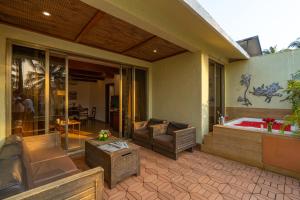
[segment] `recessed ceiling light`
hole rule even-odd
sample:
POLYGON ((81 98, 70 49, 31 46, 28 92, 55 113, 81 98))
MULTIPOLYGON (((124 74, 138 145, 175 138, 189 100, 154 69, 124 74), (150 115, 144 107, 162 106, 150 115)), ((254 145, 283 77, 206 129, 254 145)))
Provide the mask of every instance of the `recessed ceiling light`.
POLYGON ((51 16, 51 14, 49 12, 45 11, 41 12, 43 13, 43 15, 47 16, 51 16))
POLYGON ((153 53, 157 53, 157 50, 155 49, 154 48, 153 53))

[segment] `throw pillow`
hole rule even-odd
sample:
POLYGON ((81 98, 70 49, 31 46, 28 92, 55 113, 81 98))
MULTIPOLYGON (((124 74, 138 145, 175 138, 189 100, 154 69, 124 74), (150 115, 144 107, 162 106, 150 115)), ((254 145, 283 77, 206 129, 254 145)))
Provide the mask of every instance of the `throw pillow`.
POLYGON ((5 141, 5 144, 9 145, 10 144, 14 144, 22 142, 22 138, 19 136, 15 135, 11 135, 7 137, 5 141))
POLYGON ((21 150, 21 145, 19 143, 15 143, 13 144, 5 144, 2 148, 1 152, 0 153, 0 160, 10 159, 17 156, 20 156, 22 151, 21 150))

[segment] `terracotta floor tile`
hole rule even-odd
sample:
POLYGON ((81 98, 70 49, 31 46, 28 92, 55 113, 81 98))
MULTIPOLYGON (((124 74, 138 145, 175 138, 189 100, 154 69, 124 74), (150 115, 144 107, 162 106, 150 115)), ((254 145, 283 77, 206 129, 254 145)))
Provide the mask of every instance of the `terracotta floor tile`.
MULTIPOLYGON (((251 200, 300 200, 300 181, 294 178, 288 177, 247 165, 208 154, 198 151, 182 153, 177 161, 170 159, 145 148, 141 148, 140 152, 141 162, 141 173, 139 177, 133 176, 121 182, 111 191, 105 183, 104 196, 104 200, 116 200, 120 199, 137 200, 187 200, 191 199, 196 200, 251 200)), ((77 158, 73 160, 81 170, 85 170, 89 169, 84 162, 84 158, 77 158)))

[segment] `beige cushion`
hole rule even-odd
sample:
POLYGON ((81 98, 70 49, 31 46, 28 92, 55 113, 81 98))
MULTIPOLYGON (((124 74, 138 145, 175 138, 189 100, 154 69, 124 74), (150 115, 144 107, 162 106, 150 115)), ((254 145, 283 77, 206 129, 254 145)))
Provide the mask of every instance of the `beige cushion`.
POLYGON ((35 187, 49 183, 54 181, 74 174, 79 172, 79 171, 75 165, 69 157, 62 157, 50 160, 49 160, 45 162, 35 163, 37 164, 32 164, 31 169, 31 174, 33 182, 33 187, 35 187))
POLYGON ((62 157, 66 157, 67 155, 63 149, 55 147, 53 147, 51 148, 39 149, 32 151, 28 154, 28 160, 30 163, 34 163, 44 161, 50 160, 56 158, 62 157))

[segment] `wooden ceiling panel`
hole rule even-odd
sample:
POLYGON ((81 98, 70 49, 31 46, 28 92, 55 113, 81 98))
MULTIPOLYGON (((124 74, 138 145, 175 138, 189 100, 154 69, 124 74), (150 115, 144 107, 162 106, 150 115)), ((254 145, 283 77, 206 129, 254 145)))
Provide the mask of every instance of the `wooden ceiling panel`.
POLYGON ((98 47, 102 49, 110 50, 111 51, 120 53, 154 36, 153 35, 139 28, 112 16, 107 14, 106 14, 100 18, 93 28, 89 30, 86 34, 81 37, 81 43, 89 45, 98 47))
POLYGON ((0 0, 0 22, 13 25, 22 28, 60 38, 79 43, 98 48, 149 61, 154 61, 186 51, 186 50, 139 28, 124 21, 94 8, 78 0, 0 0), (49 12, 52 16, 47 16, 43 15, 43 11, 49 12), (156 49, 156 54, 152 51, 156 49))
POLYGON ((97 9, 94 8, 78 0, 0 0, 0 21, 22 27, 31 30, 35 31, 70 40, 74 40, 79 33, 89 20, 97 13, 97 9), (43 15, 43 11, 49 12, 52 16, 47 16, 43 15))
POLYGON ((142 59, 149 61, 154 61, 171 56, 181 53, 185 52, 186 50, 176 45, 158 37, 155 37, 123 53, 126 55, 142 59))

